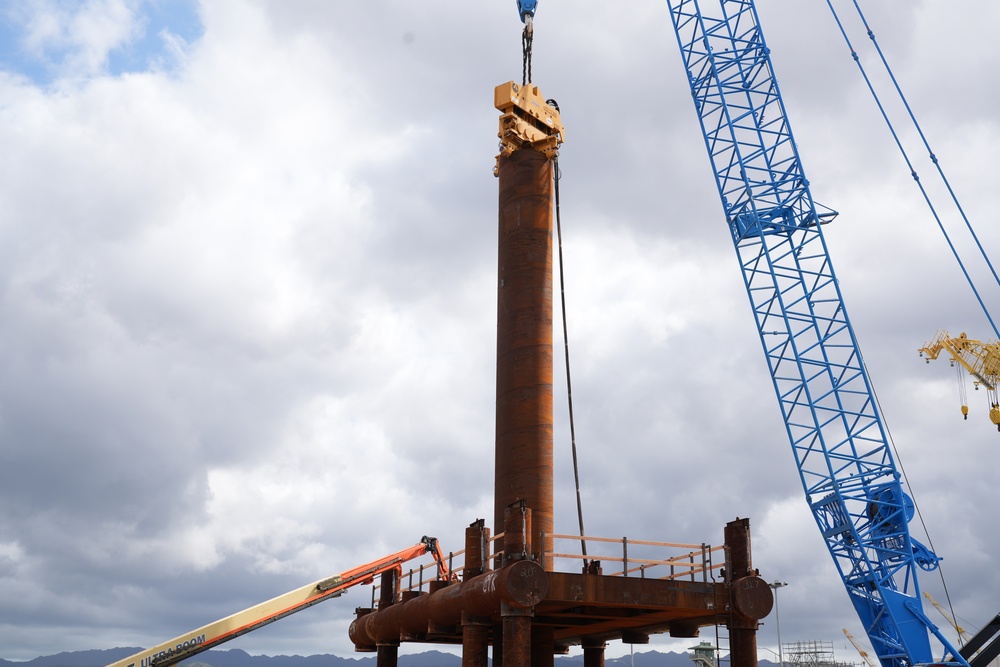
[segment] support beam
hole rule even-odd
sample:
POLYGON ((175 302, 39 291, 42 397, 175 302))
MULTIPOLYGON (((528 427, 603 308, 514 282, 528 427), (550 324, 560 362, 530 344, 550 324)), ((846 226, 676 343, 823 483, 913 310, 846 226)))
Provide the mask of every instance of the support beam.
POLYGON ((727 557, 726 578, 730 588, 730 603, 735 613, 731 615, 727 623, 730 635, 731 667, 757 667, 756 633, 759 619, 765 617, 773 605, 773 594, 765 581, 760 578, 752 564, 749 519, 738 519, 727 524, 724 533, 727 557))

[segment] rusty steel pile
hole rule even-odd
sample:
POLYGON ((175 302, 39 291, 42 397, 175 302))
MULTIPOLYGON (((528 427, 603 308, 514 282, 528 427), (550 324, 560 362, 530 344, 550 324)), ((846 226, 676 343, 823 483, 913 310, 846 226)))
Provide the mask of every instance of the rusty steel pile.
MULTIPOLYGON (((582 645, 585 667, 603 667, 606 642, 647 643, 651 634, 667 632, 674 637, 696 637, 702 627, 726 627, 733 667, 755 667, 757 622, 769 613, 774 602, 771 590, 752 565, 749 521, 741 518, 724 526, 724 547, 695 546, 681 556, 657 560, 628 558, 625 539, 621 558, 604 558, 621 564, 621 570, 606 574, 600 560, 584 558, 579 572, 555 572, 553 560, 571 555, 556 553, 554 545, 559 536, 553 534, 552 268, 554 159, 564 134, 558 109, 544 100, 537 86, 509 83, 496 87, 495 100, 500 116, 501 149, 495 170, 499 183, 499 240, 494 520, 492 531, 481 518, 467 528, 461 579, 443 578, 403 590, 398 571, 382 574, 378 607, 359 609, 348 634, 358 651, 377 651, 379 667, 395 667, 400 642, 461 644, 463 667, 486 667, 492 645, 494 667, 548 667, 554 664, 554 655, 582 645), (666 571, 652 575, 654 566, 666 571)), ((631 545, 686 546, 632 540, 631 545)))

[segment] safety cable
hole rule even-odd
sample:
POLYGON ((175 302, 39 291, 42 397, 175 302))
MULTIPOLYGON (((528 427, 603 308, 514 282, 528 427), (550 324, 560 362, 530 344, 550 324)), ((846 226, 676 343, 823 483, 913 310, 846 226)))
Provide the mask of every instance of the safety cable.
MULTIPOLYGON (((1000 339, 1000 332, 941 220, 908 155, 895 128, 858 55, 831 0, 827 0, 827 4, 840 31, 893 138, 909 169, 950 249, 996 336, 1000 339)), ((852 1, 868 33, 880 56, 883 64, 928 151, 930 159, 935 165, 962 217, 999 285, 1000 280, 972 227, 946 177, 936 156, 931 149, 884 56, 856 0, 852 1)))
MULTIPOLYGON (((576 443, 572 391, 565 291, 564 270, 562 243, 559 184, 561 179, 561 174, 557 155, 553 159, 555 212, 557 236, 560 293, 567 390, 568 410, 573 468, 582 554, 586 563, 587 550, 586 545, 579 476, 578 456, 576 443)), ((546 100, 547 103, 558 109, 558 105, 552 100, 546 100)))

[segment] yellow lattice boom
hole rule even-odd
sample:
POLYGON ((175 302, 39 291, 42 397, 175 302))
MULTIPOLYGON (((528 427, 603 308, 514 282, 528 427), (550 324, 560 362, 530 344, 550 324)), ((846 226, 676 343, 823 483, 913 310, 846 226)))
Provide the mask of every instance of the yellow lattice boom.
POLYGON ((993 341, 984 342, 968 338, 965 332, 954 338, 946 331, 939 331, 934 339, 919 349, 920 355, 928 361, 938 358, 943 350, 949 353, 952 364, 957 363, 973 377, 977 385, 982 384, 987 390, 990 402, 990 417, 992 422, 1000 427, 1000 406, 997 399, 997 389, 1000 384, 1000 343, 993 341))

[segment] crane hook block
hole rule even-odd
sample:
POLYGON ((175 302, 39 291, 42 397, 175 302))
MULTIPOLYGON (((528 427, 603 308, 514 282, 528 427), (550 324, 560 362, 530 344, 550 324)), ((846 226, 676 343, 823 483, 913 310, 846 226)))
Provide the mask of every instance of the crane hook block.
POLYGON ((502 112, 499 123, 500 153, 497 158, 499 166, 499 159, 521 149, 535 149, 550 158, 557 156, 558 147, 564 140, 564 130, 558 109, 554 105, 547 102, 537 86, 531 84, 522 86, 510 81, 495 88, 495 107, 502 112))
POLYGON ((526 18, 534 16, 537 5, 537 0, 517 0, 518 9, 522 22, 526 22, 526 18))

